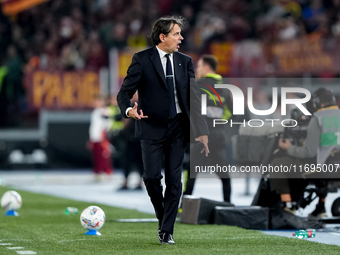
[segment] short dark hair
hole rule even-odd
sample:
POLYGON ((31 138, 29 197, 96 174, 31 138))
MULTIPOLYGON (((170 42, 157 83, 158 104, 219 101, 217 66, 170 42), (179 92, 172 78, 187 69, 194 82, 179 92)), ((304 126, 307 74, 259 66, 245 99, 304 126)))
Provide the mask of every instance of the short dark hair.
POLYGON ((324 104, 325 106, 326 107, 334 105, 336 105, 336 101, 335 97, 333 93, 330 89, 324 88, 323 87, 318 89, 313 93, 313 95, 312 99, 314 108, 319 109, 321 108, 321 104, 324 104))
POLYGON ((201 58, 204 64, 208 65, 211 69, 212 70, 215 72, 216 72, 218 64, 218 62, 217 58, 213 55, 204 55, 202 56, 201 57, 201 58))
POLYGON ((156 21, 153 25, 151 35, 150 35, 153 45, 157 45, 162 42, 161 41, 159 37, 160 34, 164 34, 166 36, 169 34, 173 27, 172 25, 173 25, 177 24, 181 29, 184 23, 184 19, 183 17, 171 16, 165 16, 167 17, 162 17, 156 21))

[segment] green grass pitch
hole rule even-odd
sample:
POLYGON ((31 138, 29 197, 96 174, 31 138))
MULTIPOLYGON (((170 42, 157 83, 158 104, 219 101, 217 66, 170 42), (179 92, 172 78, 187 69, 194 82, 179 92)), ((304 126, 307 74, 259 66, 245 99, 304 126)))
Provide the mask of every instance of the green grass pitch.
MULTIPOLYGON (((85 230, 81 225, 79 218, 83 209, 90 205, 98 205, 104 210, 107 219, 138 218, 155 217, 152 215, 143 213, 133 210, 129 210, 92 203, 81 202, 26 192, 18 190, 23 200, 23 206, 19 211, 20 217, 5 217, 3 210, 0 215, 0 243, 11 243, 13 247, 23 247, 27 250, 34 251, 38 254, 73 254, 92 254, 135 254, 213 254, 340 254, 340 246, 328 245, 303 240, 265 235, 258 231, 246 230, 236 227, 209 225, 189 225, 176 223, 174 237, 177 245, 160 245, 157 236, 157 223, 128 223, 106 222, 101 230, 102 236, 84 236, 85 230), (73 206, 79 208, 79 214, 72 216, 64 215, 64 209, 69 206, 73 206)), ((15 250, 10 250, 0 244, 0 254, 17 254, 15 250)), ((0 196, 9 188, 0 186, 0 196)))

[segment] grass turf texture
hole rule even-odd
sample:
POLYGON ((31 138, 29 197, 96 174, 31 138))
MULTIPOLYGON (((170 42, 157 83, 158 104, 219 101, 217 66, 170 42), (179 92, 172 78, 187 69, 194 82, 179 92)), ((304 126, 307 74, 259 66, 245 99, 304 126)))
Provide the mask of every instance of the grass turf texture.
MULTIPOLYGON (((340 254, 340 246, 328 245, 303 240, 265 235, 258 231, 246 230, 236 227, 209 225, 189 225, 176 223, 174 237, 176 245, 161 245, 158 240, 157 233, 157 223, 128 223, 106 222, 101 230, 102 236, 84 236, 85 230, 80 224, 80 214, 87 206, 95 204, 70 200, 26 192, 18 190, 23 200, 23 206, 19 211, 20 217, 5 217, 2 210, 0 217, 0 239, 2 243, 12 243, 16 247, 20 246, 28 250, 34 251, 38 254, 82 254, 203 254, 210 254, 214 253, 229 254, 340 254), (64 209, 69 206, 73 206, 79 208, 79 214, 72 216, 63 215, 64 209)), ((129 210, 96 204, 104 210, 107 219, 138 218, 155 217, 152 215, 143 213, 133 210, 129 210)), ((13 250, 9 250, 0 245, 0 254, 18 254, 13 250)), ((0 196, 9 189, 0 186, 0 196)))

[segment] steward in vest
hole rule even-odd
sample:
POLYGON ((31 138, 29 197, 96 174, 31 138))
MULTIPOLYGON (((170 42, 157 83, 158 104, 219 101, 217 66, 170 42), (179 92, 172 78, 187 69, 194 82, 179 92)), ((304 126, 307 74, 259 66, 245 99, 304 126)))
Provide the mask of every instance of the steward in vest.
MULTIPOLYGON (((206 96, 207 113, 206 118, 210 134, 209 137, 209 148, 210 152, 209 157, 202 157, 200 146, 192 144, 190 148, 190 163, 188 167, 184 166, 185 169, 190 169, 191 165, 190 178, 188 178, 188 170, 185 170, 184 175, 184 195, 191 195, 193 190, 196 175, 195 166, 214 166, 217 164, 220 166, 227 166, 227 155, 226 151, 227 143, 230 142, 230 138, 228 134, 228 125, 217 125, 213 128, 213 119, 224 119, 229 120, 232 116, 232 99, 229 91, 225 89, 215 89, 214 84, 223 84, 222 76, 216 73, 218 63, 216 57, 212 55, 203 55, 199 60, 197 64, 196 75, 197 80, 196 82, 200 93, 206 96)), ((228 173, 217 173, 221 179, 223 188, 223 197, 225 202, 230 202, 231 187, 228 173)))

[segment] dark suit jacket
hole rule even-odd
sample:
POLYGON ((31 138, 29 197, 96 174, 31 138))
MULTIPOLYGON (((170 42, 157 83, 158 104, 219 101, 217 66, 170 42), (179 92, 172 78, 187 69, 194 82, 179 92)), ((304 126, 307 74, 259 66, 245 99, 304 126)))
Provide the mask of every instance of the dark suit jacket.
MULTIPOLYGON (((135 54, 129 67, 121 89, 117 96, 118 104, 124 116, 127 108, 131 106, 130 100, 138 89, 138 114, 140 109, 149 117, 136 122, 135 136, 144 139, 158 140, 162 138, 168 126, 168 118, 169 96, 164 73, 159 54, 155 46, 135 54)), ((192 60, 189 56, 175 52, 173 58, 175 81, 179 103, 186 123, 186 136, 189 137, 190 127, 192 133, 196 137, 209 134, 205 118, 201 114, 200 101, 196 84, 194 80, 195 77, 192 60)))

